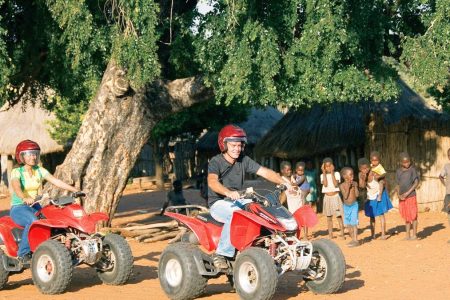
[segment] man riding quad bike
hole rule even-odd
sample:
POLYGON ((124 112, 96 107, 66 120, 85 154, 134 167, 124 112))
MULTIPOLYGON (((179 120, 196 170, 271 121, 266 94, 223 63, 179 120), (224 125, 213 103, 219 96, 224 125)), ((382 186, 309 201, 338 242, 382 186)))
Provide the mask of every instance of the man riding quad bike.
POLYGON ((309 281, 308 286, 317 293, 331 293, 337 291, 343 283, 345 272, 345 260, 340 249, 332 241, 320 240, 313 243, 300 241, 297 237, 298 225, 302 216, 298 216, 298 220, 279 204, 277 197, 265 197, 251 191, 244 195, 238 191, 242 190, 246 173, 256 174, 278 185, 284 183, 280 175, 271 170, 261 166, 250 158, 242 154, 247 140, 246 131, 234 125, 227 125, 219 132, 218 142, 221 153, 211 159, 208 168, 208 204, 210 208, 210 214, 200 214, 195 217, 186 216, 168 211, 166 215, 176 219, 185 225, 192 231, 185 240, 190 242, 170 245, 161 255, 159 266, 159 279, 164 290, 171 299, 190 299, 199 296, 206 286, 207 280, 225 274, 233 281, 239 296, 244 299, 270 299, 274 294, 279 275, 291 270, 300 272, 303 278, 309 281), (208 253, 203 252, 195 244, 199 243, 208 253), (208 254, 212 251, 216 252, 212 255, 208 254))

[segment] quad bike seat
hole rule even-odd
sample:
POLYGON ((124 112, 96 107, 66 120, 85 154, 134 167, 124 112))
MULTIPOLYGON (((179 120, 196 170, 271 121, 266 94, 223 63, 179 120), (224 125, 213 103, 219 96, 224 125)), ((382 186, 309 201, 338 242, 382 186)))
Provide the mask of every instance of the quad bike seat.
POLYGON ((211 223, 218 226, 223 226, 223 223, 220 222, 213 218, 210 213, 201 213, 196 216, 196 218, 205 222, 211 223))

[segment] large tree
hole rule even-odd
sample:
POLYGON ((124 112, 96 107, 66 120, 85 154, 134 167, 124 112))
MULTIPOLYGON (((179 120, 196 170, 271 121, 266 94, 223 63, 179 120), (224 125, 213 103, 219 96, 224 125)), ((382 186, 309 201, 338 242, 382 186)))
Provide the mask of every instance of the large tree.
POLYGON ((182 0, 164 1, 132 0, 84 1, 80 0, 14 1, 0 0, 0 99, 15 103, 27 91, 38 93, 48 86, 56 92, 55 96, 47 101, 48 107, 56 112, 60 120, 54 125, 56 135, 62 140, 68 140, 78 131, 73 147, 63 164, 57 169, 56 176, 78 185, 89 194, 87 209, 114 212, 128 175, 142 146, 156 123, 168 115, 192 104, 210 99, 227 104, 238 102, 253 105, 280 105, 300 107, 321 103, 389 100, 397 96, 396 73, 382 59, 388 41, 386 32, 389 22, 385 1, 279 0, 228 0, 208 1, 212 8, 210 12, 200 15, 196 9, 198 1, 182 0))
POLYGON ((416 87, 431 96, 446 109, 450 112, 450 0, 437 0, 417 1, 419 5, 415 6, 415 17, 416 21, 422 30, 413 32, 404 35, 401 60, 403 69, 411 75, 417 83, 416 87))

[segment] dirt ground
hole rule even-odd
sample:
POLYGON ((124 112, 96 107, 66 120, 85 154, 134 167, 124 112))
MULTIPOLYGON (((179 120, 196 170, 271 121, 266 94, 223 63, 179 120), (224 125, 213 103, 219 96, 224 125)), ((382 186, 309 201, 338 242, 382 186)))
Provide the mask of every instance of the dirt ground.
MULTIPOLYGON (((285 274, 280 279, 275 299, 415 299, 450 299, 450 246, 447 242, 450 238, 446 215, 434 212, 420 213, 419 218, 419 241, 404 241, 404 227, 397 211, 392 211, 386 215, 390 237, 386 240, 369 240, 369 220, 360 212, 360 222, 362 246, 355 248, 347 248, 344 240, 335 240, 344 252, 347 266, 347 276, 343 287, 336 295, 315 295, 307 290, 303 282, 294 274, 285 274)), ((94 270, 83 266, 75 269, 72 282, 67 292, 61 295, 53 296, 42 295, 33 285, 30 270, 10 276, 8 284, 0 293, 0 299, 146 299, 167 299, 159 284, 157 272, 158 258, 168 242, 159 242, 151 244, 139 243, 129 240, 135 258, 133 274, 128 284, 121 286, 108 286, 101 283, 94 270)), ((150 211, 160 208, 165 198, 166 192, 146 192, 134 194, 128 191, 121 201, 118 212, 145 210, 150 211)), ((210 280, 204 299, 237 299, 238 297, 226 282, 225 277, 210 280)), ((326 238, 326 218, 320 215, 320 222, 314 229, 314 238, 326 238)), ((199 190, 188 189, 184 193, 190 203, 199 203, 199 190)), ((0 214, 5 214, 9 208, 9 198, 2 198, 0 202, 0 214)), ((152 221, 160 221, 166 217, 156 217, 152 221)))

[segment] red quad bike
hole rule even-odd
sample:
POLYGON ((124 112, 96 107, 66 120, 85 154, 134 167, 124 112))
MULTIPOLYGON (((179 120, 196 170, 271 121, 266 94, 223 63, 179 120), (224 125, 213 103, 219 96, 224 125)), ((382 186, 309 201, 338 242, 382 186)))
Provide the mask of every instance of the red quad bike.
POLYGON ((106 284, 115 285, 124 284, 129 278, 132 272, 133 258, 129 245, 121 236, 114 234, 108 234, 104 236, 96 232, 96 223, 108 220, 108 215, 97 212, 88 215, 80 205, 75 203, 75 197, 85 196, 79 192, 72 195, 50 200, 50 204, 42 208, 37 214, 38 220, 32 223, 28 235, 32 256, 31 263, 23 264, 16 258, 19 243, 21 239, 23 228, 15 223, 9 216, 0 217, 0 290, 5 286, 10 274, 20 273, 27 268, 31 268, 33 282, 43 294, 56 294, 64 292, 72 280, 73 267, 84 263, 96 269, 98 277, 106 284))
MULTIPOLYGON (((190 229, 183 237, 181 241, 170 245, 162 252, 159 262, 159 278, 161 286, 169 298, 178 300, 196 298, 204 292, 208 279, 226 275, 241 299, 271 299, 275 293, 279 277, 286 272, 293 271, 299 275, 299 280, 305 280, 308 288, 313 292, 319 294, 328 294, 336 292, 343 286, 346 264, 342 251, 335 243, 327 239, 321 239, 310 242, 298 240, 301 222, 298 214, 293 215, 278 202, 278 195, 284 189, 280 186, 268 196, 262 196, 249 188, 241 198, 253 200, 242 210, 235 211, 232 218, 230 235, 232 244, 238 250, 236 256, 228 261, 229 269, 215 269, 210 253, 217 248, 223 224, 213 219, 209 213, 201 213, 195 216, 188 216, 173 212, 186 206, 169 207, 165 214, 175 219, 190 229), (208 253, 199 249, 199 243, 208 253)), ((199 206, 200 212, 207 209, 199 206)))

